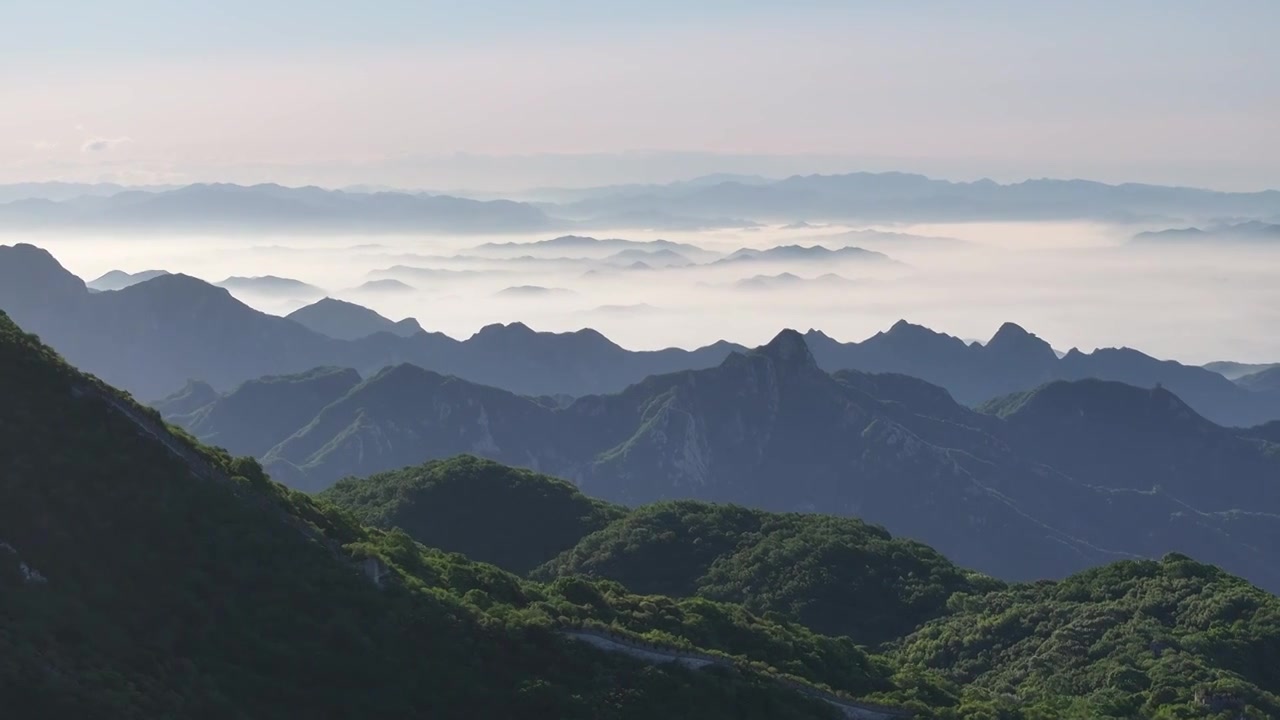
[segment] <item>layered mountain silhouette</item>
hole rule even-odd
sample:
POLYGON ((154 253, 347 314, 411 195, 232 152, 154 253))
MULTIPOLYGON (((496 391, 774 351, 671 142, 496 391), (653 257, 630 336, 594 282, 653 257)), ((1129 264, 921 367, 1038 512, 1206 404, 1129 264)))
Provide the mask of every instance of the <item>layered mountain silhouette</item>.
POLYGON ((1135 235, 1133 240, 1140 243, 1205 242, 1276 243, 1280 242, 1280 224, 1272 224, 1259 221, 1250 221, 1240 223, 1213 225, 1203 228, 1191 227, 1142 232, 1135 235))
POLYGON ((245 277, 233 276, 214 284, 235 292, 241 292, 280 297, 295 298, 304 298, 320 296, 324 296, 324 290, 299 280, 267 275, 269 276, 245 277))
POLYGON ((1060 358, 1048 343, 1015 324, 1005 323, 986 344, 965 341, 904 320, 862 342, 839 343, 817 330, 810 330, 805 337, 820 365, 829 369, 855 369, 870 372, 892 372, 915 376, 945 388, 960 402, 971 406, 1011 392, 1030 389, 1052 380, 1098 378, 1144 387, 1164 386, 1208 419, 1223 425, 1251 426, 1280 417, 1280 402, 1268 394, 1251 392, 1232 383, 1217 372, 1157 359, 1130 348, 1107 348, 1085 353, 1073 348, 1060 358))
POLYGON ((733 285, 736 289, 758 291, 766 291, 804 288, 827 289, 835 289, 846 288, 856 285, 856 282, 833 273, 828 273, 812 278, 807 278, 785 272, 774 275, 758 275, 736 281, 733 285))
POLYGON ((1280 366, 1276 366, 1251 374, 1240 377, 1235 380, 1237 384, 1249 390, 1267 392, 1280 392, 1280 366))
POLYGON ((887 263, 894 262, 884 254, 850 246, 833 250, 820 245, 808 246, 788 245, 764 249, 742 248, 717 261, 716 264, 750 261, 771 262, 813 262, 822 263, 848 261, 887 263))
POLYGON ((677 498, 731 502, 764 509, 856 515, 901 535, 919 539, 980 570, 1013 580, 1056 576, 1111 559, 1182 551, 1208 558, 1269 587, 1280 587, 1280 568, 1263 549, 1280 521, 1279 448, 1244 431, 1222 429, 1198 416, 1169 393, 1089 381, 1049 385, 1026 397, 1004 399, 982 414, 955 403, 945 390, 909 376, 822 371, 800 334, 788 330, 760 349, 732 354, 716 368, 650 377, 616 395, 580 397, 567 406, 554 405, 407 365, 386 369, 336 399, 261 457, 274 476, 302 489, 318 490, 345 476, 365 475, 466 452, 571 479, 588 495, 630 505, 677 498))
MULTIPOLYGON (((0 429, 0 692, 7 715, 48 718, 255 717, 467 718, 482 717, 632 718, 677 716, 688 709, 711 719, 830 718, 835 711, 812 684, 863 693, 886 689, 887 671, 848 672, 871 665, 865 651, 794 626, 768 621, 730 604, 672 598, 677 627, 689 618, 689 633, 666 625, 667 648, 698 648, 702 658, 712 653, 730 670, 712 675, 599 649, 569 633, 603 629, 623 616, 607 607, 572 609, 574 600, 612 596, 622 609, 646 603, 620 586, 582 580, 537 586, 494 567, 419 545, 402 532, 373 529, 273 483, 251 459, 229 457, 174 432, 123 393, 75 370, 0 313, 0 429), (732 644, 719 643, 702 623, 708 613, 735 632, 732 644)), ((625 641, 641 647, 640 638, 664 626, 628 610, 625 641)))
POLYGON ((489 242, 476 246, 473 250, 478 254, 494 256, 506 256, 565 257, 567 252, 578 256, 603 258, 627 251, 635 251, 646 254, 657 252, 675 253, 681 257, 697 260, 716 255, 695 245, 664 240, 640 241, 616 238, 606 238, 600 239, 588 236, 567 235, 534 242, 489 242))
POLYGON ((605 262, 615 264, 628 265, 640 260, 651 266, 672 267, 680 267, 693 264, 692 260, 669 248, 651 250, 632 247, 615 253, 604 258, 605 262))
POLYGON ((562 204, 554 212, 565 217, 582 218, 645 211, 708 217, 742 217, 787 222, 800 215, 812 222, 833 220, 882 221, 954 221, 988 219, 1046 220, 1051 219, 1135 220, 1156 217, 1273 217, 1280 214, 1280 191, 1229 193, 1189 188, 1134 184, 1111 185, 1083 180, 1034 179, 1006 185, 986 179, 970 182, 952 182, 899 172, 796 176, 764 182, 724 181, 706 184, 676 184, 619 190, 562 204))
POLYGON ((158 190, 127 190, 104 197, 84 196, 57 201, 17 201, 0 205, 0 225, 14 227, 78 228, 88 227, 160 231, 258 231, 266 229, 305 230, 311 232, 400 231, 486 232, 539 231, 560 224, 532 205, 503 200, 480 201, 447 196, 393 192, 357 193, 311 187, 290 188, 272 184, 245 186, 217 183, 158 190))
POLYGON ((208 443, 225 448, 238 455, 262 455, 312 420, 318 412, 361 382, 361 377, 352 369, 318 368, 310 372, 288 376, 271 376, 246 382, 233 390, 191 409, 196 402, 207 397, 206 389, 190 386, 176 397, 166 398, 155 406, 167 419, 181 425, 208 443))
MULTIPOLYGON (((7 709, 29 717, 145 718, 160 717, 563 718, 577 720, 694 717, 710 720, 794 720, 838 717, 988 716, 995 686, 1013 717, 1117 717, 1116 707, 1138 708, 1151 717, 1207 715, 1276 716, 1277 599, 1240 579, 1179 554, 1110 564, 1058 581, 1012 586, 957 566, 934 550, 856 520, 684 502, 629 510, 590 500, 562 481, 465 457, 341 485, 320 502, 271 482, 258 464, 194 442, 119 391, 75 369, 0 313, 0 528, 0 690, 7 709), (415 541, 414 536, 521 571, 553 555, 529 578, 415 541)), ((790 338, 763 355, 780 370, 807 366, 790 338)), ((919 381, 876 377, 873 382, 902 391, 919 381)))
POLYGON ((129 273, 118 270, 113 270, 85 284, 92 289, 102 291, 118 290, 168 273, 164 270, 151 270, 129 273))
POLYGON ((520 298, 543 298, 573 296, 576 292, 563 288, 539 286, 535 285, 521 285, 508 287, 495 293, 495 297, 520 298))
POLYGON ((72 361, 142 398, 162 398, 196 378, 223 392, 258 376, 299 373, 321 366, 351 367, 368 376, 390 365, 408 362, 530 395, 582 394, 617 390, 652 374, 717 364, 737 346, 722 342, 696 350, 627 351, 591 329, 565 333, 537 333, 521 323, 487 326, 465 341, 426 331, 404 337, 382 332, 355 340, 336 340, 292 320, 259 312, 232 297, 227 290, 181 274, 166 275, 114 292, 93 294, 47 252, 30 245, 0 246, 0 308, 50 343, 72 361))
MULTIPOLYGON (((0 248, 0 306, 75 362, 143 398, 162 398, 192 379, 203 380, 222 392, 260 376, 298 373, 322 366, 350 367, 368 377, 390 365, 407 363, 527 395, 582 395, 617 392, 651 375, 715 366, 740 346, 721 341, 695 350, 628 351, 591 329, 567 333, 537 332, 520 323, 489 325, 463 341, 428 331, 401 338, 384 332, 352 340, 336 340, 294 321, 258 312, 235 299, 226 290, 184 275, 160 276, 115 292, 94 294, 45 251, 27 244, 0 248)), ((1156 359, 1129 348, 1071 351, 1060 358, 1047 343, 1013 323, 1006 324, 985 344, 968 342, 904 321, 862 342, 841 343, 813 329, 804 335, 820 367, 830 372, 845 369, 913 375, 943 387, 962 404, 975 406, 993 398, 1059 379, 1100 378, 1148 388, 1161 384, 1215 424, 1249 427, 1280 418, 1280 393, 1250 391, 1209 370, 1156 359)))
POLYGON ((409 318, 399 321, 392 321, 363 306, 329 297, 324 298, 291 313, 285 317, 323 335, 340 340, 355 340, 382 332, 404 337, 408 337, 424 331, 415 319, 409 318))
POLYGON ((387 278, 389 279, 373 280, 368 281, 353 289, 357 292, 386 293, 393 294, 412 292, 416 290, 413 286, 395 279, 387 278))
POLYGON ((1208 363, 1203 366, 1207 369, 1218 373, 1231 380, 1236 380, 1245 376, 1255 374, 1274 367, 1280 367, 1278 363, 1243 363, 1231 361, 1216 361, 1208 363))
POLYGON ((50 181, 48 182, 26 182, 0 185, 0 203, 27 200, 61 201, 74 199, 86 196, 109 196, 128 190, 147 190, 156 191, 176 189, 177 186, 167 185, 141 186, 126 186, 115 183, 82 183, 50 181))
POLYGON ((1002 437, 1018 453, 1031 456, 1081 481, 1112 488, 1148 491, 1157 487, 1199 508, 1280 510, 1280 459, 1274 455, 1275 446, 1267 447, 1251 437, 1249 431, 1225 428, 1208 421, 1165 388, 1140 388, 1116 382, 1083 380, 1054 382, 1036 389, 993 400, 979 409, 1005 419, 1002 437))
POLYGON ((957 238, 919 235, 914 234, 866 229, 859 229, 805 237, 804 241, 828 245, 833 244, 866 246, 870 249, 911 249, 920 250, 955 249, 968 246, 970 243, 957 238))

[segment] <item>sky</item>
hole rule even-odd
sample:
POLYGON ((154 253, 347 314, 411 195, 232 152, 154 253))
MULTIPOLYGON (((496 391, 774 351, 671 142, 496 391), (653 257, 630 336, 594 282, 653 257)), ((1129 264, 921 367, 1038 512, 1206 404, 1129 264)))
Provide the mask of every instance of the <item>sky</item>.
POLYGON ((674 180, 720 171, 774 174, 902 169, 952 179, 1070 177, 1246 190, 1280 187, 1280 46, 1271 37, 1280 23, 1280 3, 1269 0, 1114 0, 1107 2, 765 0, 562 0, 377 1, 291 0, 0 0, 0 182, 56 180, 162 183, 217 181, 492 190, 674 180))

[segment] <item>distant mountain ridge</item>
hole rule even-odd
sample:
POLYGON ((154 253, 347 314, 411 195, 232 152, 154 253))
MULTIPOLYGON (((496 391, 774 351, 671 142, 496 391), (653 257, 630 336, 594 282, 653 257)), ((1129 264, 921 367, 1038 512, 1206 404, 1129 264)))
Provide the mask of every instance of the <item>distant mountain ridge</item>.
POLYGON ((89 288, 101 291, 119 290, 132 285, 169 273, 164 270, 151 270, 129 273, 118 270, 112 270, 93 280, 86 283, 89 288))
POLYGON ((954 182, 901 172, 856 172, 847 174, 794 176, 779 180, 747 183, 733 180, 696 185, 678 184, 630 189, 579 199, 556 206, 555 211, 562 216, 579 219, 633 212, 658 212, 698 217, 741 217, 789 222, 801 216, 812 222, 850 220, 865 222, 999 220, 1064 220, 1079 219, 1127 221, 1151 218, 1216 217, 1274 217, 1280 215, 1280 191, 1237 193, 1131 183, 1112 185, 1084 180, 1035 179, 1005 185, 986 179, 969 182, 954 182))
POLYGON ((796 175, 777 179, 720 175, 663 185, 634 185, 553 192, 556 202, 530 203, 392 191, 364 192, 362 187, 339 190, 266 184, 243 186, 226 183, 141 187, 41 184, 0 186, 0 227, 179 229, 234 231, 258 228, 291 228, 312 231, 374 231, 505 232, 539 231, 589 221, 599 226, 694 230, 713 227, 747 227, 760 220, 791 222, 798 216, 817 222, 851 220, 868 222, 998 220, 1136 220, 1196 217, 1280 217, 1280 191, 1232 192, 1130 183, 1115 185, 1076 179, 1035 179, 1005 185, 988 179, 960 183, 901 172, 796 175))
POLYGON ((418 332, 406 337, 384 332, 352 340, 336 340, 293 320, 261 313, 236 300, 227 290, 185 275, 166 275, 110 293, 90 293, 81 280, 62 267, 46 250, 22 244, 0 247, 0 308, 48 341, 72 361, 142 398, 162 398, 195 378, 224 391, 261 376, 298 373, 322 366, 348 367, 368 376, 390 365, 409 362, 531 395, 575 395, 618 390, 651 374, 716 365, 737 345, 718 343, 695 350, 627 351, 592 329, 566 333, 537 333, 521 323, 489 325, 463 341, 438 333, 418 332))
POLYGON ((401 337, 409 337, 424 331, 415 318, 406 318, 400 321, 392 321, 363 306, 329 297, 294 311, 285 317, 323 335, 340 340, 358 340, 384 331, 401 337))
POLYGON ((0 227, 25 228, 75 228, 93 227, 161 231, 211 231, 234 232, 284 228, 314 232, 389 231, 491 232, 540 231, 562 224, 531 205, 503 200, 480 201, 454 197, 392 192, 356 193, 312 187, 291 188, 273 184, 246 186, 218 183, 154 190, 128 189, 108 195, 67 197, 61 200, 18 200, 0 205, 0 227))
POLYGON ((568 406, 555 406, 406 365, 389 368, 349 390, 261 458, 274 476, 303 489, 321 489, 339 479, 467 453, 572 479, 587 495, 632 505, 677 498, 733 503, 775 511, 822 511, 859 516, 903 536, 920 539, 987 573, 1014 580, 1050 577, 1121 557, 1190 550, 1270 587, 1280 587, 1280 566, 1261 552, 1269 533, 1280 533, 1280 447, 1205 421, 1166 392, 1093 381, 1051 384, 1017 400, 1005 400, 986 415, 955 404, 943 389, 903 375, 821 372, 799 333, 783 332, 770 345, 731 355, 716 368, 651 377, 617 395, 579 397, 568 406), (1123 413, 1078 416, 1078 402, 1122 409, 1123 413))
POLYGON ((833 250, 820 245, 807 246, 793 245, 772 247, 767 249, 742 248, 719 260, 715 264, 749 261, 767 261, 834 262, 848 260, 883 263, 894 262, 884 254, 850 246, 843 247, 833 250))
MULTIPOLYGON (((210 444, 226 448, 240 455, 262 455, 310 421, 322 409, 360 383, 362 378, 353 370, 336 368, 318 368, 307 373, 289 376, 270 376, 246 382, 230 392, 219 396, 194 410, 178 413, 172 398, 157 404, 162 408, 167 407, 166 418, 181 425, 210 444)), ((187 401, 182 410, 194 403, 187 401)))
POLYGON ((1117 381, 1144 387, 1163 385, 1213 422, 1226 425, 1253 426, 1280 417, 1280 397, 1248 391, 1210 370, 1169 361, 1162 361, 1128 348, 1107 348, 1085 353, 1073 348, 1060 358, 1048 343, 1013 323, 1005 323, 986 344, 970 343, 904 320, 862 342, 841 343, 814 329, 804 335, 820 365, 831 370, 846 368, 878 373, 891 372, 914 376, 946 388, 959 402, 970 406, 1013 392, 1031 389, 1049 381, 1094 378, 1117 381))
POLYGON ((679 243, 661 239, 642 241, 617 238, 596 238, 588 236, 566 235, 550 239, 532 242, 488 242, 477 246, 472 250, 477 253, 503 256, 513 253, 545 257, 544 252, 554 252, 560 254, 567 251, 592 252, 602 258, 629 251, 652 252, 668 252, 692 259, 706 257, 709 252, 693 244, 679 243))
POLYGON ((1254 374, 1275 367, 1280 367, 1280 363, 1244 363, 1229 361, 1216 361, 1203 365, 1206 369, 1216 372, 1233 381, 1245 376, 1254 374))
POLYGON ((1183 242, 1206 242, 1221 241, 1253 243, 1257 242, 1280 243, 1280 224, 1271 224, 1258 221, 1248 221, 1239 223, 1212 225, 1204 228, 1196 227, 1177 228, 1155 231, 1147 231, 1136 234, 1132 239, 1138 243, 1183 242))
POLYGON ((828 273, 812 278, 801 277, 791 273, 785 272, 775 275, 758 275, 736 281, 732 287, 747 290, 769 290, 788 289, 800 287, 815 287, 831 289, 853 286, 857 282, 833 273, 828 273))
POLYGON ((1240 377, 1235 380, 1236 384, 1250 390, 1264 392, 1280 392, 1280 366, 1274 366, 1261 371, 1240 377))
POLYGON ((261 457, 273 476, 302 489, 322 489, 342 477, 364 475, 466 453, 571 479, 590 496, 630 505, 684 498, 733 503, 776 511, 818 511, 862 517, 900 535, 920 539, 985 572, 1015 580, 1061 575, 1113 558, 1193 551, 1270 587, 1280 587, 1280 566, 1262 552, 1270 533, 1280 532, 1280 448, 1245 432, 1221 428, 1197 416, 1168 393, 1094 381, 1053 384, 983 414, 956 404, 943 389, 907 376, 821 371, 800 334, 788 330, 760 349, 731 355, 718 367, 651 377, 616 395, 579 397, 567 406, 550 404, 407 365, 388 368, 347 391, 261 457), (1079 416, 1079 403, 1124 409, 1113 423, 1108 414, 1079 416), (1097 459, 1081 450, 1097 446, 1097 459))
POLYGON ((324 295, 325 291, 317 287, 295 279, 268 275, 264 276, 247 277, 233 276, 213 284, 234 291, 239 291, 264 295, 295 298, 313 297, 324 295))
MULTIPOLYGON (((93 294, 46 251, 30 245, 0 246, 0 306, 80 365, 144 398, 163 398, 194 377, 223 391, 260 376, 297 373, 321 366, 350 367, 368 377, 387 366, 405 362, 527 395, 582 395, 617 392, 651 375, 714 366, 742 346, 723 341, 693 350, 628 351, 590 328, 569 333, 539 333, 520 323, 489 325, 463 341, 429 331, 402 337, 380 335, 337 341, 291 320, 261 313, 236 300, 225 290, 184 275, 161 276, 116 292, 93 294)), ((804 336, 820 367, 830 372, 843 369, 910 374, 946 388, 961 403, 974 406, 995 397, 1030 389, 1054 379, 1100 378, 1146 387, 1162 384, 1205 417, 1219 424, 1246 427, 1280 418, 1280 394, 1246 390, 1210 370, 1156 359, 1132 349, 1102 349, 1087 354, 1074 349, 1060 358, 1047 343, 1013 323, 1005 323, 986 344, 970 343, 902 320, 888 330, 861 342, 841 343, 814 329, 804 336)))

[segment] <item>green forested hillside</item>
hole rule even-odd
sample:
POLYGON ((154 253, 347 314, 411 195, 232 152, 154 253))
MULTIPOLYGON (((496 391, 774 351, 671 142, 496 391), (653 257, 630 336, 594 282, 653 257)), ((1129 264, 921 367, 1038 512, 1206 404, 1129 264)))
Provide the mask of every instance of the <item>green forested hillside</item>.
POLYGON ((949 615, 904 639, 893 658, 904 667, 934 669, 976 694, 987 693, 994 707, 1011 708, 1030 701, 1054 710, 1043 717, 1099 718, 1280 717, 1280 605, 1275 597, 1215 568, 1172 554, 1161 561, 1127 561, 1084 572, 1060 582, 1017 585, 984 595, 958 594, 951 599, 949 615), (1194 701, 1197 692, 1212 696, 1207 704, 1194 701))
POLYGON ((959 591, 971 593, 1004 586, 999 582, 960 568, 922 543, 891 537, 886 531, 856 519, 813 514, 775 513, 693 501, 665 502, 629 510, 590 499, 564 481, 468 455, 360 479, 346 479, 318 497, 342 507, 362 522, 379 528, 401 528, 417 541, 547 581, 576 575, 613 580, 640 594, 706 598, 742 604, 750 610, 803 624, 820 633, 848 636, 860 644, 876 644, 905 634, 944 610, 947 598, 959 591))
MULTIPOLYGON (((683 500, 633 508, 531 573, 557 587, 570 587, 576 577, 610 579, 603 596, 630 591, 665 596, 646 599, 650 611, 692 606, 668 598, 731 601, 783 623, 793 620, 820 632, 878 646, 883 656, 868 655, 868 667, 886 668, 865 675, 869 687, 888 687, 881 698, 917 703, 937 717, 1022 718, 1112 718, 1273 717, 1280 683, 1280 600, 1218 569, 1175 554, 1160 561, 1124 561, 1052 582, 1007 585, 962 569, 922 544, 896 538, 857 520, 816 515, 771 513, 683 500)), ((460 472, 454 484, 463 508, 485 501, 503 507, 501 483, 479 477, 513 472, 493 463, 462 458, 363 480, 345 480, 335 501, 360 505, 359 497, 395 498, 385 490, 352 491, 360 485, 397 487, 403 478, 460 472)), ((566 508, 588 502, 549 477, 529 475, 522 479, 564 491, 553 495, 566 508)), ((468 525, 462 537, 502 533, 502 522, 486 523, 468 525)), ((395 514, 408 521, 416 514, 392 500, 377 516, 378 523, 395 514)), ((1243 514, 1234 523, 1252 522, 1243 514)))
POLYGON ((943 611, 948 597, 958 591, 973 592, 998 587, 1000 583, 960 569, 926 545, 892 537, 882 529, 854 519, 812 514, 781 514, 689 501, 643 506, 588 537, 537 571, 539 578, 578 574, 615 579, 637 592, 711 598, 740 603, 757 612, 778 614, 824 633, 849 636, 861 644, 876 644, 906 633, 943 611))
POLYGON ((378 528, 400 527, 420 542, 523 574, 572 547, 581 539, 626 514, 622 508, 586 497, 568 482, 469 456, 460 457, 376 475, 366 480, 346 479, 319 496, 350 511, 361 522, 378 528))

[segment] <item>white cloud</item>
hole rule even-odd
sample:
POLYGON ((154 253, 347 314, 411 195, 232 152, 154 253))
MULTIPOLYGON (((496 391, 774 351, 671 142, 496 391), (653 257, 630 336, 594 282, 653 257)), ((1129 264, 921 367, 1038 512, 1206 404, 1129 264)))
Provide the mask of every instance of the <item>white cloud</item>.
POLYGON ((128 137, 107 138, 103 137, 96 137, 86 140, 81 147, 82 152, 101 152, 113 150, 125 144, 133 142, 132 139, 128 137))
POLYGON ((43 140, 36 140, 31 143, 32 150, 40 151, 44 151, 56 149, 59 145, 59 143, 55 141, 43 140))

